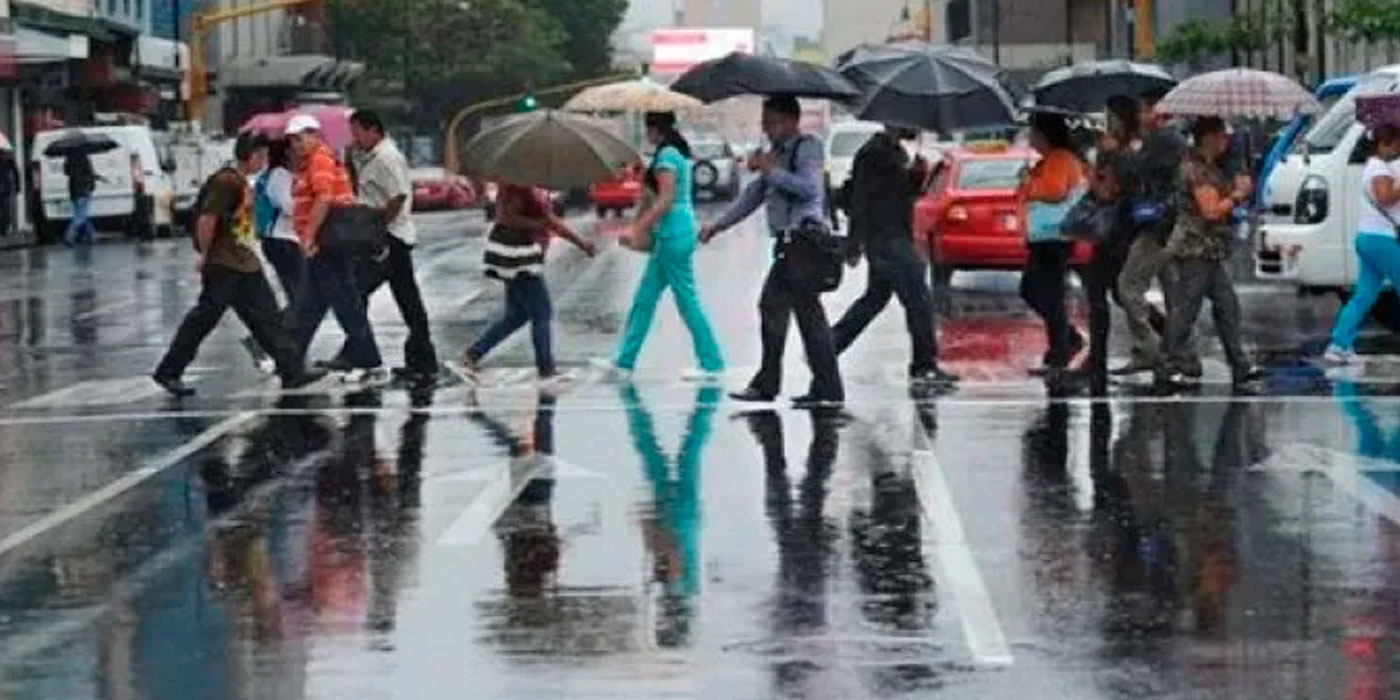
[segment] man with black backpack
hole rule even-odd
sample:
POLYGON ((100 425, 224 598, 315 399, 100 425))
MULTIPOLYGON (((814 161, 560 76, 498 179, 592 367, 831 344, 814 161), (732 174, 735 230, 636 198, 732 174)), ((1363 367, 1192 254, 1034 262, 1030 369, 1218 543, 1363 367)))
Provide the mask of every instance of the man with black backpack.
MULTIPOLYGON (((730 395, 737 401, 771 402, 780 391, 784 350, 791 318, 796 317, 813 378, 809 393, 793 400, 798 408, 816 408, 843 404, 844 390, 836 357, 831 328, 819 297, 831 280, 807 280, 810 268, 796 264, 799 248, 831 235, 825 225, 824 151, 820 139, 800 133, 801 106, 795 96, 781 95, 766 98, 763 105, 762 124, 773 150, 752 154, 748 167, 759 174, 744 190, 739 199, 715 222, 702 227, 700 238, 705 243, 766 205, 767 224, 775 240, 774 264, 767 277, 759 301, 763 353, 761 368, 745 390, 730 395)), ((838 281, 840 260, 835 261, 838 281)))
POLYGON ((177 398, 195 394, 182 378, 183 372, 193 360, 204 339, 213 331, 228 308, 232 307, 265 352, 274 359, 284 388, 297 388, 318 380, 325 373, 308 371, 301 363, 301 356, 291 335, 282 325, 277 303, 253 246, 258 245, 253 220, 253 196, 248 179, 263 168, 267 149, 254 135, 244 134, 235 143, 236 163, 213 174, 201 188, 196 201, 197 220, 194 241, 203 287, 196 306, 186 315, 168 351, 154 372, 153 380, 177 398))

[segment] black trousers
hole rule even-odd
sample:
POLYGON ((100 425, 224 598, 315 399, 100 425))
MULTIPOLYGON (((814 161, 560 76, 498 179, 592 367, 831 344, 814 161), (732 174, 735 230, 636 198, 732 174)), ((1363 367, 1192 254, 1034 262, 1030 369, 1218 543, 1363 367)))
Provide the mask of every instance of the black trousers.
POLYGON ((244 273, 209 264, 202 273, 203 287, 195 307, 185 316, 168 351, 155 370, 155 375, 162 378, 179 378, 195 357, 201 344, 217 325, 227 309, 232 308, 260 346, 276 362, 279 375, 284 377, 294 376, 302 370, 300 354, 292 337, 282 325, 276 301, 270 286, 261 272, 244 273))
POLYGON ((352 257, 323 251, 307 260, 307 275, 297 295, 297 302, 292 331, 299 356, 304 358, 310 343, 328 310, 332 312, 348 338, 341 357, 353 367, 364 368, 380 367, 382 360, 367 316, 363 298, 356 288, 352 257))
POLYGON ((760 370, 750 382, 750 388, 764 395, 777 396, 781 390, 784 352, 791 319, 795 316, 803 342, 808 364, 813 376, 809 393, 815 398, 832 401, 845 400, 831 329, 818 293, 789 282, 783 269, 781 243, 775 255, 776 260, 768 275, 759 299, 759 309, 761 321, 762 358, 760 370))
POLYGON ((1109 305, 1110 296, 1117 302, 1117 281, 1124 258, 1124 253, 1121 246, 1108 242, 1098 245, 1093 255, 1081 274, 1089 307, 1090 349, 1087 363, 1084 368, 1089 377, 1091 393, 1106 394, 1108 375, 1108 345, 1111 320, 1109 305))
POLYGON ((404 345, 405 365, 410 371, 436 374, 439 369, 439 362, 431 339, 428 317, 416 279, 412 258, 412 247, 391 235, 387 255, 381 260, 364 258, 356 262, 356 282, 366 308, 373 293, 387 282, 408 331, 408 337, 404 345))
POLYGON ((869 267, 866 291, 844 314, 832 329, 835 352, 839 355, 848 348, 888 304, 892 296, 897 297, 905 312, 906 327, 910 337, 912 354, 909 371, 914 374, 935 369, 939 364, 931 295, 925 265, 916 258, 911 248, 907 254, 883 255, 876 253, 867 256, 869 267))
POLYGON ((1022 276, 1019 290, 1021 298, 1030 306, 1045 323, 1049 350, 1045 358, 1045 366, 1051 368, 1064 368, 1071 359, 1070 352, 1074 330, 1070 324, 1066 304, 1066 277, 1070 246, 1067 242, 1049 241, 1028 244, 1028 265, 1022 276))

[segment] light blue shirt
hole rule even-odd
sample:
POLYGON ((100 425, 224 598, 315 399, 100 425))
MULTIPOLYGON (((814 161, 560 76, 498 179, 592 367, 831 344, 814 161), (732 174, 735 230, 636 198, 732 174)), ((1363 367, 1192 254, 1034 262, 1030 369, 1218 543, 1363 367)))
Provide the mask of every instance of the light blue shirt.
POLYGON ((659 220, 652 234, 657 238, 668 238, 680 236, 694 236, 697 229, 696 218, 693 205, 693 191, 692 184, 693 172, 691 162, 683 156, 679 150, 671 145, 660 149, 655 158, 654 168, 658 172, 671 172, 675 178, 675 192, 672 204, 659 220))
POLYGON ((715 223, 716 231, 728 229, 751 215, 762 205, 766 204, 767 223, 771 232, 777 233, 793 230, 804 220, 825 221, 824 149, 821 140, 813 136, 799 135, 788 139, 774 150, 774 167, 747 185, 740 196, 715 223))

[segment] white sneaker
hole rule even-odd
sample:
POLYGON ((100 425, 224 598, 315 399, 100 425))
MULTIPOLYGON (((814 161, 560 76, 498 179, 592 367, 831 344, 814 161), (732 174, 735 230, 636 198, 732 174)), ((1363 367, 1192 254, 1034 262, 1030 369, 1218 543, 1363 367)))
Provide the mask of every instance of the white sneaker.
POLYGON ((1334 345, 1329 345, 1322 357, 1322 363, 1333 366, 1345 366, 1353 364, 1357 359, 1356 353, 1351 350, 1347 350, 1334 345))
POLYGON ((725 378, 725 374, 723 370, 710 371, 699 368, 692 368, 685 370, 682 374, 683 381, 708 384, 721 382, 725 378))
POLYGON ((269 376, 276 374, 276 363, 271 357, 264 357, 257 362, 257 367, 260 372, 269 376))
POLYGON ((633 377, 633 371, 618 366, 613 360, 604 358, 589 358, 589 365, 595 369, 601 371, 601 381, 627 382, 633 377))

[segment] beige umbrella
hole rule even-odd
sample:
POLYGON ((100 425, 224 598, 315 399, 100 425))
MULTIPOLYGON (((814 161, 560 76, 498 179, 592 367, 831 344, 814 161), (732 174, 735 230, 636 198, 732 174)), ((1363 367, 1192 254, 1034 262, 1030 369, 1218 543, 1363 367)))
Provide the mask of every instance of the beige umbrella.
POLYGON ((684 112, 699 110, 704 105, 697 99, 671 90, 665 86, 646 79, 639 79, 593 87, 580 92, 564 105, 565 110, 576 112, 617 112, 624 111, 647 112, 684 112))
POLYGON ((560 190, 583 186, 615 176, 618 170, 639 160, 637 152, 605 127, 586 117, 552 110, 544 110, 513 116, 479 133, 468 142, 461 153, 466 172, 491 181, 560 190))

